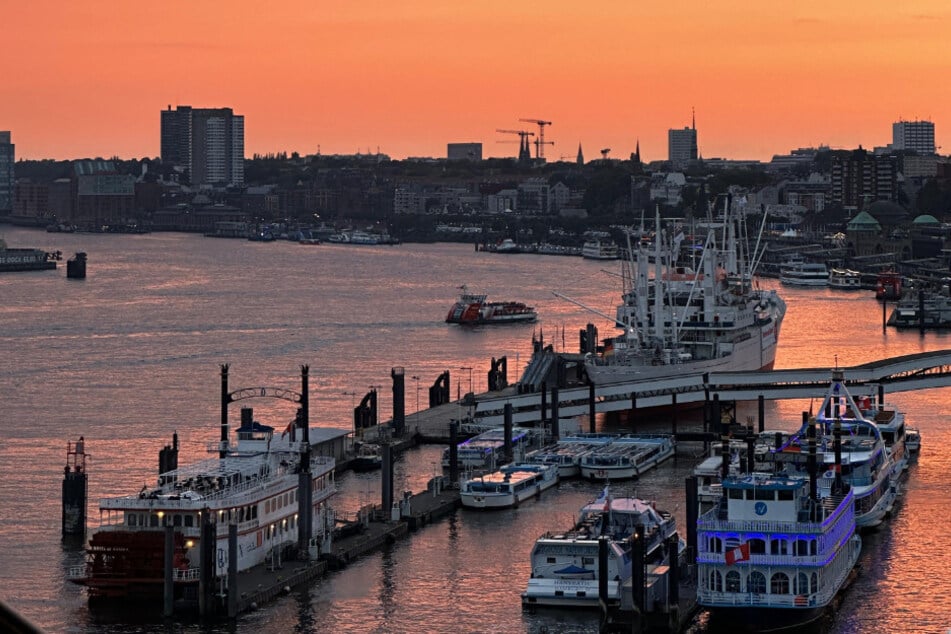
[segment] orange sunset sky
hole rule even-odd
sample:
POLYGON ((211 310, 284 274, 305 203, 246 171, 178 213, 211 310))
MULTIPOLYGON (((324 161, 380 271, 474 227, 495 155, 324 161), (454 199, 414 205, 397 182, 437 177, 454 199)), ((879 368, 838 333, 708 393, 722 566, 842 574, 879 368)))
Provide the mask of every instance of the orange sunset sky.
POLYGON ((763 159, 799 147, 825 144, 837 149, 889 144, 894 120, 933 120, 940 154, 951 151, 951 123, 945 115, 951 96, 951 5, 947 1, 839 0, 782 2, 724 0, 478 1, 421 0, 326 2, 321 0, 121 2, 117 0, 0 0, 4 25, 0 47, 0 130, 11 130, 18 158, 141 157, 159 155, 159 111, 167 106, 230 107, 245 117, 246 155, 279 151, 329 154, 380 151, 398 159, 410 156, 445 156, 447 142, 483 142, 485 157, 515 155, 518 146, 496 143, 517 136, 498 135, 495 128, 538 129, 518 118, 539 118, 554 122, 546 131, 548 159, 574 158, 580 141, 589 160, 608 147, 613 158, 627 157, 639 139, 644 161, 667 158, 667 129, 688 125, 695 107, 700 151, 704 157, 763 159))

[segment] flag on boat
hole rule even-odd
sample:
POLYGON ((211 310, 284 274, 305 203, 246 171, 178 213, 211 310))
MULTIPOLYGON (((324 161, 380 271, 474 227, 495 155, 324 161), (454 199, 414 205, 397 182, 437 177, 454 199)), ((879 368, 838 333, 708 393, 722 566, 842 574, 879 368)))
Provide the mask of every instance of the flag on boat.
POLYGON ((727 565, 732 565, 739 562, 750 560, 750 549, 748 541, 741 544, 727 551, 725 555, 725 560, 727 565))
POLYGON ((282 439, 287 435, 292 432, 293 429, 296 422, 296 420, 292 420, 287 426, 283 432, 282 431, 281 437, 282 439))
POLYGON ((606 484, 602 492, 599 496, 596 501, 597 504, 603 503, 604 505, 603 511, 610 511, 610 500, 609 485, 606 484))

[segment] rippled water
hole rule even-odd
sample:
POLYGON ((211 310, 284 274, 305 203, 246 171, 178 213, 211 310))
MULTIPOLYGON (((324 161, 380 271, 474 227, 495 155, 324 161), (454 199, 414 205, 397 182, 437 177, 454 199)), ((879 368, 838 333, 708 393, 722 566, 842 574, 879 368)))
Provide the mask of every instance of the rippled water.
MULTIPOLYGON (((555 290, 611 315, 621 293, 613 265, 551 256, 483 254, 465 245, 404 245, 396 247, 314 246, 212 239, 178 233, 134 236, 70 235, 7 228, 2 232, 9 245, 89 252, 88 279, 65 280, 65 270, 0 275, 0 386, 6 437, 0 445, 0 598, 50 632, 117 632, 153 630, 138 614, 90 611, 81 590, 63 581, 65 568, 82 560, 78 546, 61 543, 59 497, 66 442, 84 434, 90 458, 90 523, 96 523, 95 499, 136 489, 156 478, 159 450, 178 430, 184 463, 204 457, 205 442, 217 439, 219 363, 231 363, 231 388, 261 386, 299 388, 299 364, 311 365, 311 420, 327 427, 349 428, 352 404, 374 385, 380 386, 380 412, 389 417, 390 368, 403 365, 407 377, 419 376, 420 402, 424 407, 428 387, 444 369, 452 372, 453 390, 467 391, 471 366, 473 389, 484 392, 490 358, 508 355, 511 380, 529 357, 533 332, 569 351, 577 348, 578 330, 590 321, 609 335, 610 323, 552 295, 555 290), (539 324, 465 329, 442 323, 462 283, 500 299, 517 299, 539 307, 539 324)), ((528 551, 539 533, 568 525, 581 505, 597 494, 597 485, 566 481, 534 503, 493 514, 463 511, 237 621, 237 632, 444 632, 597 632, 597 615, 566 612, 523 613, 519 599, 529 573, 528 551)), ((942 601, 951 594, 944 546, 949 542, 949 456, 943 452, 951 389, 891 395, 923 435, 922 456, 907 478, 905 499, 896 517, 865 541, 861 574, 846 596, 829 632, 943 632, 950 624, 942 601)), ((878 358, 951 347, 947 334, 882 331, 882 307, 867 293, 782 289, 789 307, 777 357, 777 368, 849 366, 878 358)), ((683 483, 695 462, 683 455, 626 488, 683 518, 683 483)), ((435 471, 441 448, 432 446, 408 452, 396 462, 396 490, 420 490, 435 471)), ((378 474, 341 474, 338 506, 345 511, 379 498, 378 474)), ((809 401, 767 403, 767 427, 795 429, 809 401)), ((277 425, 293 416, 288 406, 255 401, 256 418, 277 425)), ((406 404, 410 419, 416 406, 416 382, 407 378, 406 404)), ((755 406, 740 407, 740 417, 755 416, 755 406)), ((175 631, 198 631, 199 627, 182 623, 175 631)))

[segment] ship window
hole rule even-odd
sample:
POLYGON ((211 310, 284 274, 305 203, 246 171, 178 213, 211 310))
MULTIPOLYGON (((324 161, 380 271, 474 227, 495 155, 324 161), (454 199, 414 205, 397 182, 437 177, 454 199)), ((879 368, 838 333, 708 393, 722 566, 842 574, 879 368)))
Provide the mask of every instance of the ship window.
POLYGON ((546 559, 546 563, 553 564, 557 562, 557 558, 553 557, 549 557, 547 558, 546 559))
POLYGON ((754 500, 762 500, 771 501, 775 499, 775 492, 771 489, 754 489, 754 500))
POLYGON ((794 499, 794 492, 791 490, 779 490, 778 493, 778 499, 784 501, 790 501, 794 499))
POLYGON ((818 591, 818 577, 816 572, 813 572, 811 576, 811 581, 810 585, 811 592, 814 593, 818 591))
POLYGON ((739 489, 735 489, 731 488, 732 489, 728 489, 728 495, 730 499, 743 499, 743 490, 739 489))
POLYGON ((193 527, 194 525, 194 516, 191 514, 186 514, 184 517, 184 526, 187 527, 193 527))
POLYGON ((741 592, 740 577, 740 573, 734 570, 730 571, 726 574, 726 592, 741 592))
POLYGON ((789 594, 789 578, 784 572, 776 572, 771 579, 771 586, 770 590, 771 594, 789 594))
POLYGON ((595 562, 593 557, 583 557, 582 560, 583 565, 593 565, 595 562))
POLYGON ((787 544, 786 540, 780 539, 772 539, 770 542, 770 554, 775 555, 783 555, 787 554, 787 544))
POLYGON ((720 572, 715 569, 711 571, 709 582, 709 590, 716 592, 722 592, 722 578, 720 572))
POLYGON ((798 595, 801 594, 806 594, 810 593, 808 577, 806 573, 799 572, 797 576, 795 585, 793 593, 798 595))
POLYGON ((765 540, 757 538, 747 540, 749 545, 751 554, 766 554, 766 544, 765 540))
POLYGON ((710 552, 714 553, 718 553, 722 551, 722 540, 718 537, 711 537, 708 548, 710 552))
POLYGON ((808 555, 809 543, 807 540, 802 539, 798 539, 795 543, 795 554, 798 556, 804 556, 808 555))
POLYGON ((180 514, 175 514, 173 517, 173 526, 178 526, 178 527, 182 526, 182 515, 180 514))
POLYGON ((762 572, 754 571, 749 574, 747 581, 747 590, 751 593, 766 593, 766 579, 762 572))
POLYGON ((157 515, 155 514, 151 514, 150 517, 150 522, 149 522, 151 527, 158 527, 159 525, 159 519, 157 515))
POLYGON ((137 522, 138 518, 137 514, 129 514, 127 517, 128 525, 131 526, 137 526, 137 522))

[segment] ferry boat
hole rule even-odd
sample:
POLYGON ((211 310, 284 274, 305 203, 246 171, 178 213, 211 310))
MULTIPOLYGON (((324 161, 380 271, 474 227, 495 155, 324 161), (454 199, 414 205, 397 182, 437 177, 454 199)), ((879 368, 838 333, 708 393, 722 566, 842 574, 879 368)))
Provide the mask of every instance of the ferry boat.
MULTIPOLYGON (((599 608, 599 537, 608 537, 608 603, 619 603, 623 584, 631 577, 631 536, 638 526, 643 531, 644 557, 645 564, 656 564, 664 561, 667 554, 666 542, 677 536, 675 519, 669 512, 657 510, 653 502, 632 497, 612 498, 607 486, 598 499, 585 505, 580 511, 576 524, 566 531, 545 533, 536 540, 531 553, 531 576, 522 595, 523 607, 545 606, 591 608, 599 608)), ((683 544, 678 545, 678 554, 682 549, 683 544)))
POLYGON ((171 469, 160 474, 157 483, 133 494, 99 500, 100 524, 86 546, 86 563, 68 570, 69 581, 86 587, 90 598, 162 599, 164 588, 164 550, 166 526, 174 526, 174 586, 176 598, 197 597, 201 540, 209 533, 215 541, 210 550, 216 576, 226 576, 229 570, 229 524, 237 523, 238 573, 279 557, 299 543, 300 486, 302 460, 306 460, 310 481, 313 530, 308 542, 311 549, 329 550, 335 517, 327 502, 335 494, 334 458, 311 454, 308 443, 302 442, 303 430, 296 428, 275 435, 274 428, 252 420, 252 409, 244 408, 236 445, 226 440, 210 444, 207 450, 220 455, 185 467, 171 469))
POLYGON ((580 461, 580 471, 583 478, 594 480, 610 480, 634 478, 654 467, 674 455, 675 440, 673 436, 643 434, 621 436, 604 446, 595 449, 583 455, 580 461))
MULTIPOLYGON (((494 469, 503 459, 504 443, 505 439, 504 428, 499 427, 490 429, 457 444, 457 459, 460 467, 475 469, 494 469)), ((533 438, 532 430, 521 428, 512 428, 512 453, 523 454, 533 438)), ((443 449, 442 465, 445 469, 450 467, 450 449, 443 449)))
MULTIPOLYGON (((702 252, 697 254, 697 271, 687 263, 678 263, 679 245, 684 239, 681 232, 669 240, 659 231, 651 249, 642 242, 632 247, 628 235, 630 259, 622 263, 621 272, 625 290, 614 320, 624 333, 605 342, 601 351, 585 355, 585 373, 596 386, 718 372, 772 369, 786 305, 776 291, 754 289, 755 264, 759 256, 739 248, 742 223, 726 208, 723 219, 706 224, 707 233, 702 252)), ((563 298, 606 318, 611 317, 559 294, 563 298)), ((658 215, 654 221, 660 226, 658 215)))
POLYGON ((873 420, 880 431, 886 448, 889 452, 896 474, 908 469, 911 452, 908 446, 911 430, 906 428, 904 413, 896 408, 883 404, 879 405, 875 399, 867 396, 858 396, 856 402, 863 417, 873 420))
POLYGON ((862 288, 861 281, 861 274, 855 270, 834 268, 829 271, 827 284, 831 288, 839 290, 859 290, 862 288))
POLYGON ((723 494, 715 507, 700 516, 697 522, 698 603, 711 612, 711 622, 721 622, 735 630, 776 631, 798 627, 818 620, 849 579, 861 552, 861 539, 856 533, 853 491, 848 485, 837 486, 835 473, 827 473, 820 477, 807 478, 755 473, 727 477, 723 482, 723 494))
POLYGON ((499 302, 488 302, 486 294, 469 293, 465 284, 459 288, 462 292, 459 299, 452 307, 446 317, 445 322, 466 325, 501 324, 531 322, 537 320, 537 312, 535 308, 520 302, 509 301, 499 302))
POLYGON ((880 300, 889 301, 896 301, 900 299, 902 295, 902 277, 897 271, 883 271, 878 274, 875 289, 876 298, 880 300))
POLYGON ((784 441, 781 446, 772 451, 777 470, 802 475, 805 471, 809 435, 814 433, 819 447, 819 465, 826 470, 840 470, 843 480, 851 486, 855 502, 856 524, 860 529, 868 529, 880 525, 892 509, 898 495, 897 471, 891 453, 886 447, 882 433, 874 421, 863 416, 859 407, 845 386, 843 371, 833 370, 833 379, 817 415, 804 422, 800 430, 784 441), (841 461, 835 460, 838 453, 841 461))
POLYGON ((559 477, 563 479, 580 475, 580 459, 588 453, 604 446, 618 438, 619 434, 599 433, 584 433, 572 436, 565 437, 546 447, 531 451, 525 456, 526 462, 537 464, 553 464, 558 466, 559 477))
POLYGON ((906 448, 911 458, 917 457, 921 447, 921 440, 920 431, 915 428, 907 428, 906 441, 906 448))
POLYGON ((826 286, 829 281, 829 272, 825 264, 821 263, 798 261, 790 261, 781 266, 780 273, 780 282, 787 285, 798 286, 826 286))
POLYGON ((62 258, 61 252, 48 253, 40 249, 28 248, 8 248, 5 241, 0 237, 0 272, 25 271, 56 269, 58 260, 62 258))
POLYGON ((495 472, 470 478, 462 483, 460 490, 461 505, 468 508, 483 509, 505 508, 517 506, 523 501, 559 483, 558 467, 554 465, 519 463, 505 466, 495 472))
POLYGON ((613 241, 591 240, 585 242, 582 247, 582 257, 586 259, 603 260, 617 260, 620 256, 620 251, 617 245, 613 241))

